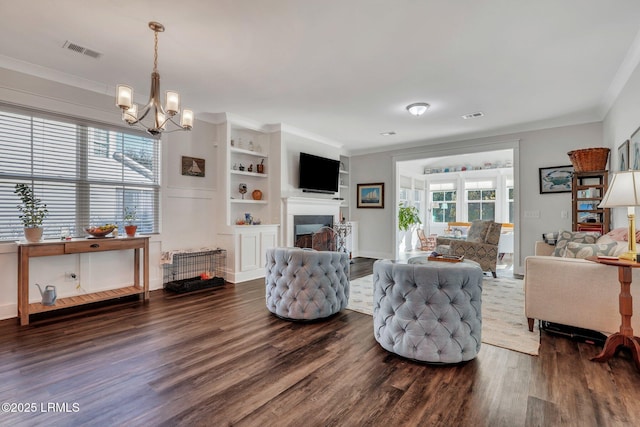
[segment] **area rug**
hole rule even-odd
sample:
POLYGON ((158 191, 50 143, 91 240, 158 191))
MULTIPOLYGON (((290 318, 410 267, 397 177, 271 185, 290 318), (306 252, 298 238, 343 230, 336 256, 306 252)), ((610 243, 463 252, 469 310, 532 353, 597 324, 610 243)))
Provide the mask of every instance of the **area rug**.
MULTIPOLYGON (((540 341, 540 333, 538 329, 537 322, 533 332, 528 331, 527 322, 524 312, 524 301, 523 280, 507 277, 485 277, 483 281, 482 304, 482 342, 488 344, 531 355, 537 355, 540 341)), ((373 291, 372 274, 361 278, 350 281, 350 292, 348 309, 370 315, 373 315, 373 291)))

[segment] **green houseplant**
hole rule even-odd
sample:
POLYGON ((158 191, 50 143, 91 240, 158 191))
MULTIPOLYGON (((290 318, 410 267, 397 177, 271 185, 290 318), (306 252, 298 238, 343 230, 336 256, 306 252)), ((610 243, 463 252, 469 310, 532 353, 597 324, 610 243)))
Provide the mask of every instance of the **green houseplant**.
POLYGON ((137 214, 136 207, 125 207, 124 217, 125 225, 125 232, 128 237, 134 237, 136 233, 137 229, 137 225, 133 223, 138 219, 137 214))
POLYGON ((35 196, 32 188, 26 184, 16 184, 14 193, 19 195, 21 202, 17 207, 21 213, 19 217, 23 224, 24 228, 25 239, 29 242, 38 242, 42 240, 42 232, 43 234, 42 224, 48 213, 47 205, 35 196))
POLYGON ((418 224, 422 224, 419 215, 418 209, 414 206, 406 206, 402 203, 400 203, 398 213, 398 226, 400 231, 407 231, 411 229, 413 225, 418 224))

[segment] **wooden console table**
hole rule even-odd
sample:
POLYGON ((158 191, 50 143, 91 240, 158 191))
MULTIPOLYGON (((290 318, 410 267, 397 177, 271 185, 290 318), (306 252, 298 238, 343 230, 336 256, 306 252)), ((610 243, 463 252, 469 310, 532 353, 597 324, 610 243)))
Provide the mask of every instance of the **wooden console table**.
POLYGON ((29 315, 59 309, 137 294, 143 296, 144 301, 148 301, 149 297, 149 236, 140 236, 138 237, 106 238, 102 239, 74 239, 66 241, 53 240, 36 243, 18 242, 18 315, 21 325, 29 325, 29 315), (30 258, 37 257, 87 253, 130 249, 134 250, 134 281, 133 285, 110 290, 84 294, 71 297, 57 299, 54 306, 45 306, 40 303, 29 303, 29 268, 30 258), (140 249, 143 249, 143 284, 140 286, 140 249))
POLYGON ((640 369, 640 338, 635 336, 631 324, 631 320, 633 312, 632 301, 632 296, 630 291, 630 287, 632 280, 632 268, 640 268, 640 263, 619 259, 606 259, 594 257, 587 257, 588 260, 599 263, 618 267, 618 274, 621 290, 619 297, 619 310, 621 317, 620 331, 609 336, 606 341, 601 353, 591 359, 592 361, 605 362, 615 355, 619 347, 625 347, 631 350, 632 356, 637 368, 640 369))

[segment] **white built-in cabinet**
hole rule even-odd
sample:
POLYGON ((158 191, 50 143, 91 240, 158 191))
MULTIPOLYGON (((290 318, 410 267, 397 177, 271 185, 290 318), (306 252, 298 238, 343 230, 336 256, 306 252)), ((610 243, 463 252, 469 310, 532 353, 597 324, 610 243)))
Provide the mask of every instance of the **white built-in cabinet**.
POLYGON ((345 156, 340 156, 339 186, 339 196, 341 200, 340 207, 340 212, 341 218, 339 219, 345 218, 347 221, 350 217, 350 187, 349 164, 349 157, 345 156))
POLYGON ((218 238, 221 247, 227 249, 227 281, 236 283, 263 277, 267 249, 279 245, 280 198, 280 181, 277 173, 270 172, 280 170, 279 158, 280 142, 280 133, 267 128, 229 119, 219 125, 219 153, 218 160, 219 176, 222 187, 220 194, 220 206, 224 211, 223 227, 219 227, 218 238), (261 224, 250 224, 245 221, 247 215, 261 224), (240 191, 241 187, 246 189, 245 194, 240 191), (261 193, 259 198, 257 190, 261 193))

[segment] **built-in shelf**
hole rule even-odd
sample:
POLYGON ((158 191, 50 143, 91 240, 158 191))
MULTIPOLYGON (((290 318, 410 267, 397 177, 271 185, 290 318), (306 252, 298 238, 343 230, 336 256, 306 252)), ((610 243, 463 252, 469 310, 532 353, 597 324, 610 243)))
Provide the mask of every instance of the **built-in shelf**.
POLYGON ((244 154, 253 156, 258 157, 262 157, 267 158, 269 154, 250 150, 242 149, 234 147, 230 147, 230 151, 233 153, 244 154))
POLYGON ((231 199, 230 202, 233 203, 255 204, 266 204, 269 202, 266 200, 260 200, 242 199, 231 199))
POLYGON ((235 170, 232 169, 230 172, 232 174, 248 176, 252 176, 262 178, 267 178, 269 174, 261 173, 251 172, 235 170))

